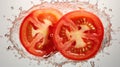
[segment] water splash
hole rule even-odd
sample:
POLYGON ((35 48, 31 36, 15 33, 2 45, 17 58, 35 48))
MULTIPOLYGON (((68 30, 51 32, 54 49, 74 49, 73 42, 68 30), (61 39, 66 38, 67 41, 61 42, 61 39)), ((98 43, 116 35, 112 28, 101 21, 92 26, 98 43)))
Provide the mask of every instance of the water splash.
POLYGON ((14 7, 13 6, 9 7, 12 9, 10 10, 14 10, 14 7))
MULTIPOLYGON (((99 59, 104 52, 105 55, 104 51, 104 47, 105 48, 110 46, 111 34, 111 29, 110 16, 104 11, 106 10, 102 10, 98 9, 98 2, 99 4, 98 0, 97 1, 94 5, 92 4, 90 4, 90 0, 87 2, 81 2, 78 0, 76 0, 72 1, 74 0, 68 1, 67 0, 61 1, 59 0, 55 1, 47 2, 43 0, 39 0, 41 1, 41 3, 37 5, 33 5, 33 7, 26 11, 23 11, 21 6, 20 9, 19 7, 20 13, 18 17, 16 16, 14 21, 12 22, 13 26, 10 29, 9 34, 4 35, 7 37, 8 37, 9 41, 13 44, 9 46, 8 46, 7 50, 13 50, 17 51, 18 55, 20 55, 19 59, 24 58, 26 58, 30 60, 31 61, 37 61, 38 66, 39 65, 43 63, 48 65, 48 66, 52 64, 53 67, 61 67, 65 65, 69 64, 73 65, 77 67, 81 67, 85 64, 89 65, 90 62, 90 67, 95 67, 95 61, 99 61, 101 59, 99 59), (64 58, 59 52, 53 55, 48 58, 43 58, 34 56, 30 54, 25 50, 21 44, 20 40, 19 39, 19 29, 23 19, 33 10, 37 9, 46 8, 46 7, 50 7, 55 8, 59 10, 64 13, 64 14, 73 10, 77 10, 81 9, 81 8, 91 12, 95 14, 100 18, 103 23, 105 31, 104 38, 101 48, 98 54, 94 57, 88 60, 82 61, 75 61, 64 58)), ((11 7, 12 11, 14 8, 15 7, 11 7)), ((112 11, 112 9, 109 9, 109 11, 112 11)), ((106 9, 108 8, 103 8, 106 9)), ((107 54, 109 54, 108 52, 107 54)), ((17 56, 16 54, 15 56, 17 56)))

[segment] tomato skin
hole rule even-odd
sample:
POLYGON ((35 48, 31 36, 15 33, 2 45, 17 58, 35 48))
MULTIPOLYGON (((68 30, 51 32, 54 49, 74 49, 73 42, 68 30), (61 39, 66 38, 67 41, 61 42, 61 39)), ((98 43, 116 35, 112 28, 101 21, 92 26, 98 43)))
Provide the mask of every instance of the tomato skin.
MULTIPOLYGON (((95 56, 99 50, 100 49, 104 34, 104 29, 102 23, 98 17, 92 13, 89 12, 84 10, 78 10, 76 11, 70 12, 63 16, 58 22, 55 26, 54 30, 54 34, 53 38, 55 45, 59 51, 60 51, 63 56, 69 59, 74 60, 86 60, 95 56), (67 34, 65 33, 66 36, 64 37, 63 37, 59 35, 63 33, 60 32, 64 24, 67 28, 68 26, 67 30, 71 32, 72 30, 73 32, 72 27, 75 27, 76 30, 76 25, 73 25, 71 28, 71 24, 73 24, 73 22, 77 22, 75 21, 79 19, 80 18, 87 18, 88 22, 94 26, 93 29, 95 28, 95 31, 91 31, 90 29, 90 32, 86 33, 86 38, 87 36, 89 41, 90 40, 93 45, 91 48, 92 49, 86 50, 86 52, 81 54, 81 52, 77 50, 79 49, 75 48, 74 52, 72 52, 72 47, 75 45, 69 45, 69 43, 64 45, 63 43, 65 42, 62 42, 66 40, 64 40, 65 37, 66 39, 67 34), (75 52, 80 52, 80 54, 78 53, 73 53, 75 52), (69 47, 69 49, 65 48, 68 47, 69 47), (94 34, 95 32, 95 36, 94 34), (95 44, 96 42, 96 46, 95 44)), ((75 44, 77 43, 75 41, 75 43, 71 40, 72 43, 75 44)), ((73 37, 76 36, 78 35, 73 35, 73 37)), ((69 39, 68 39, 65 41, 69 41, 69 39)), ((84 48, 86 48, 85 46, 84 48)), ((85 40, 84 41, 85 43, 85 40)))
POLYGON ((21 24, 20 29, 20 34, 19 32, 20 38, 21 43, 26 50, 31 54, 35 56, 39 56, 41 57, 46 56, 54 52, 55 50, 56 52, 56 47, 55 49, 54 44, 51 38, 51 36, 48 36, 53 33, 51 32, 49 27, 52 27, 59 19, 60 17, 61 19, 62 14, 59 10, 51 8, 45 8, 43 9, 38 9, 33 11, 28 15, 26 16, 21 24))

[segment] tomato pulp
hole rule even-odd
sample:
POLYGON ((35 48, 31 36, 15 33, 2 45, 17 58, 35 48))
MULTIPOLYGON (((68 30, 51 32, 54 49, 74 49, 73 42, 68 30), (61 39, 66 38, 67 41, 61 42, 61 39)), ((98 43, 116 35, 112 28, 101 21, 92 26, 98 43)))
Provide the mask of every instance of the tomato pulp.
POLYGON ((98 52, 101 45, 101 43, 103 39, 104 33, 104 29, 102 23, 98 17, 94 14, 90 12, 83 10, 75 10, 77 11, 73 11, 68 13, 61 18, 56 24, 54 28, 54 34, 53 38, 55 45, 57 48, 61 53, 64 57, 74 60, 85 60, 95 56, 97 52, 98 52))
POLYGON ((53 43, 51 39, 50 32, 51 34, 50 27, 51 27, 61 18, 62 14, 61 12, 56 9, 50 8, 46 8, 44 9, 37 9, 33 11, 27 16, 25 18, 22 23, 20 27, 20 40, 25 49, 31 54, 35 55, 36 56, 43 56, 48 55, 55 50, 54 44, 53 43))

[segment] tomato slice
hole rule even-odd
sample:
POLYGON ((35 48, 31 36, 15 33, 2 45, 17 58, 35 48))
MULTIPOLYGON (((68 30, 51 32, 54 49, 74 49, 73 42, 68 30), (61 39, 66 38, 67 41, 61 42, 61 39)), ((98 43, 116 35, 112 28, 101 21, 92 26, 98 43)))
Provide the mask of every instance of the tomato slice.
POLYGON ((67 58, 74 60, 85 60, 95 56, 99 49, 101 45, 101 43, 103 39, 104 33, 104 29, 102 23, 98 17, 92 13, 84 10, 82 9, 83 10, 79 10, 68 13, 61 18, 56 25, 54 29, 54 34, 53 39, 55 44, 57 48, 61 53, 62 54, 67 58))
POLYGON ((50 32, 50 27, 52 26, 61 18, 62 14, 61 12, 56 9, 50 8, 47 8, 43 9, 38 9, 33 11, 27 16, 25 18, 22 23, 20 27, 20 39, 22 44, 27 51, 32 54, 36 56, 44 56, 49 54, 55 50, 55 48, 50 36, 51 30, 50 32))

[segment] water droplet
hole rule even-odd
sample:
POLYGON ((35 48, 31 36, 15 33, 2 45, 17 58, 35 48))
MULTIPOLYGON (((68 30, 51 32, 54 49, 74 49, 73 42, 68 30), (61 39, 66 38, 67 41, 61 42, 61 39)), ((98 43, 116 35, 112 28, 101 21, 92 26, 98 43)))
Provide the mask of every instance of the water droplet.
POLYGON ((109 9, 109 11, 112 11, 112 9, 109 9))
POLYGON ((14 7, 13 6, 10 7, 13 11, 14 7))
POLYGON ((4 18, 7 16, 3 15, 4 18))
POLYGON ((8 50, 13 50, 12 46, 8 46, 7 49, 8 50))
POLYGON ((10 18, 7 18, 7 21, 13 22, 12 21, 10 18))
POLYGON ((91 67, 95 67, 95 62, 94 61, 90 61, 91 67))
POLYGON ((22 7, 19 7, 20 12, 22 12, 22 7))
POLYGON ((6 37, 10 37, 10 35, 8 34, 3 35, 6 37))

